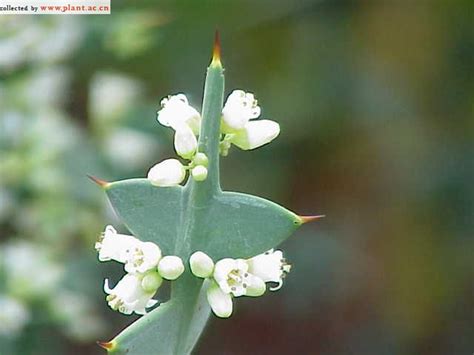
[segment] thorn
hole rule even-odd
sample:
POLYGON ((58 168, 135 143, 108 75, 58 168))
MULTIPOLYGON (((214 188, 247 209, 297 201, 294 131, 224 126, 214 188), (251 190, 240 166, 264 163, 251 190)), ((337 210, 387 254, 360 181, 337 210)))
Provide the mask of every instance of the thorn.
POLYGON ((110 184, 110 183, 104 180, 98 178, 91 175, 87 175, 87 177, 98 185, 103 188, 107 188, 110 184))
POLYGON ((96 341, 97 345, 104 349, 108 351, 113 350, 115 347, 115 342, 112 341, 108 342, 96 341))
POLYGON ((325 215, 316 215, 314 216, 299 216, 300 219, 302 224, 308 223, 325 217, 325 215))
POLYGON ((221 57, 221 48, 220 35, 218 30, 216 28, 215 34, 213 50, 212 56, 212 60, 211 64, 221 65, 220 59, 221 57))

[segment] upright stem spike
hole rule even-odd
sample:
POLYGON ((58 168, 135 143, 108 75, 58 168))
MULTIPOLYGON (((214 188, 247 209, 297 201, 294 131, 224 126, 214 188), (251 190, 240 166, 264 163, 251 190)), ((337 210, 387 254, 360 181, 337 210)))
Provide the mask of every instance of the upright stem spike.
POLYGON ((218 66, 222 66, 220 61, 221 57, 221 48, 220 35, 218 30, 216 30, 215 34, 213 50, 212 57, 211 66, 213 65, 218 66))
POLYGON ((198 145, 198 151, 205 154, 209 160, 208 173, 206 180, 199 182, 189 179, 187 184, 191 190, 191 185, 195 186, 193 194, 198 194, 193 196, 205 205, 207 200, 213 196, 220 190, 219 177, 219 145, 221 136, 220 129, 223 103, 224 89, 224 78, 222 65, 220 61, 220 45, 219 34, 216 30, 212 61, 208 68, 205 83, 202 111, 202 120, 198 145))

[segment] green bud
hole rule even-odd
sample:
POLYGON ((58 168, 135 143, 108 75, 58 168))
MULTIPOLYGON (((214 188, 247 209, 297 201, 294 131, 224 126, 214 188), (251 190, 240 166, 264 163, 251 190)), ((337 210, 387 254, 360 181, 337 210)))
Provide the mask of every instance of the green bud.
POLYGON ((193 161, 195 165, 201 165, 205 167, 209 166, 208 165, 208 159, 205 153, 198 152, 195 156, 193 160, 193 161))
POLYGON ((168 280, 174 280, 178 278, 184 271, 184 265, 181 259, 177 256, 166 256, 161 259, 158 265, 158 271, 162 277, 168 280))
POLYGON ((159 273, 155 271, 151 271, 147 273, 146 273, 141 282, 141 285, 144 290, 149 293, 154 292, 160 287, 163 281, 163 280, 159 273))
POLYGON ((214 263, 212 259, 206 254, 200 251, 197 251, 191 255, 190 260, 190 267, 193 274, 198 277, 205 278, 209 277, 212 275, 214 268, 214 263))
POLYGON ((208 172, 207 168, 201 165, 197 165, 199 166, 194 167, 191 172, 192 176, 193 177, 195 181, 203 181, 207 178, 208 172))

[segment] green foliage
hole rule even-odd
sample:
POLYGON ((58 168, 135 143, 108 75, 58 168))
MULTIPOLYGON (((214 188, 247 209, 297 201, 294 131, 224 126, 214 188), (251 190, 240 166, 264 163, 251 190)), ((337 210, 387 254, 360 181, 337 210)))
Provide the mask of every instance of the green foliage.
MULTIPOLYGON (((274 247, 288 237, 303 222, 298 216, 274 203, 258 197, 239 193, 221 191, 219 181, 219 155, 220 123, 224 91, 223 68, 215 58, 208 70, 204 94, 203 117, 199 142, 199 151, 209 156, 209 175, 205 181, 197 182, 190 177, 185 187, 155 187, 147 179, 132 179, 105 185, 106 192, 114 208, 129 230, 140 240, 153 242, 159 245, 165 254, 177 255, 187 261, 193 252, 199 250, 204 252, 216 260, 226 257, 251 257, 274 247)), ((191 352, 208 319, 210 311, 205 295, 207 284, 192 275, 187 267, 186 273, 173 283, 170 300, 133 324, 116 337, 111 343, 113 353, 126 354, 186 354, 191 352)))

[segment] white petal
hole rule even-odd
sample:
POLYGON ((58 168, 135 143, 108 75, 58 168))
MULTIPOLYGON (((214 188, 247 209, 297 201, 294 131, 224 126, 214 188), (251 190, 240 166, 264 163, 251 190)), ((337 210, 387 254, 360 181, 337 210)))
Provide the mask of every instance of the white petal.
POLYGON ((271 250, 271 251, 261 254, 247 260, 249 267, 249 272, 254 275, 260 278, 265 282, 280 282, 283 275, 283 269, 282 271, 283 261, 283 256, 282 251, 279 250, 275 251, 271 250))
POLYGON ((183 165, 176 159, 168 159, 159 163, 152 167, 148 173, 148 178, 153 185, 158 186, 164 187, 169 186, 174 186, 180 184, 184 180, 186 172, 183 165))
POLYGON ((134 312, 138 314, 142 314, 147 313, 145 309, 149 304, 154 292, 146 292, 141 286, 141 276, 130 274, 126 274, 117 284, 113 289, 109 289, 107 279, 104 285, 104 290, 109 294, 106 298, 110 307, 113 309, 125 314, 130 314, 134 312))
POLYGON ((149 300, 146 306, 146 308, 152 307, 158 303, 158 300, 152 299, 150 300, 149 300))
POLYGON ((166 256, 158 263, 158 271, 163 278, 170 280, 174 280, 178 278, 184 271, 184 265, 181 258, 177 256, 166 256))
POLYGON ((270 142, 278 136, 280 132, 279 124, 273 121, 269 120, 259 120, 257 121, 251 121, 247 123, 243 129, 237 132, 232 137, 230 141, 235 145, 244 150, 249 150, 257 148, 270 142))
POLYGON ((248 279, 247 278, 248 285, 246 289, 246 294, 244 295, 248 296, 257 297, 263 295, 266 289, 266 286, 264 281, 258 277, 254 276, 255 275, 250 275, 248 279))
POLYGON ((135 309, 135 313, 139 315, 145 315, 147 313, 145 309, 145 307, 140 307, 142 308, 137 308, 135 309))
POLYGON ((101 237, 101 240, 95 244, 95 248, 99 251, 99 260, 104 261, 113 260, 124 263, 127 259, 127 253, 136 243, 140 243, 138 239, 132 236, 128 235, 118 234, 114 228, 109 224, 105 229, 105 230, 101 237))
POLYGON ((232 270, 236 268, 236 261, 233 259, 229 258, 225 258, 218 261, 215 265, 214 272, 213 276, 217 283, 226 282, 229 274, 232 270))
POLYGON ((241 259, 236 259, 235 261, 236 269, 237 269, 241 272, 246 272, 248 269, 248 265, 246 261, 247 260, 241 259))
POLYGON ((232 299, 231 295, 223 292, 218 285, 214 282, 212 282, 207 291, 207 299, 215 315, 222 318, 228 318, 232 313, 233 308, 232 299))
POLYGON ((196 137, 190 127, 186 125, 182 125, 176 130, 174 138, 174 146, 177 154, 186 159, 190 159, 196 151, 198 143, 196 137))
POLYGON ((193 274, 198 277, 205 278, 209 277, 212 275, 214 268, 214 263, 212 259, 206 254, 200 251, 197 251, 191 255, 190 260, 190 267, 193 274))
POLYGON ((155 244, 151 242, 143 242, 139 241, 139 243, 135 244, 128 254, 128 258, 125 264, 125 271, 129 273, 144 273, 152 269, 156 268, 162 256, 161 249, 155 244))
POLYGON ((104 284, 103 288, 105 293, 110 294, 111 294, 112 290, 111 288, 110 290, 109 284, 109 280, 107 279, 104 280, 104 284))
POLYGON ((278 282, 278 285, 274 287, 272 287, 271 286, 270 291, 276 291, 280 289, 281 289, 281 288, 283 285, 283 281, 281 278, 278 282))
POLYGON ((248 267, 247 262, 242 259, 232 259, 228 258, 220 260, 215 265, 213 277, 224 293, 232 293, 235 297, 241 296, 246 294, 246 288, 245 279, 248 275, 247 271, 248 267))
POLYGON ((176 129, 184 124, 190 127, 195 134, 199 133, 201 118, 198 111, 188 104, 188 100, 184 94, 179 94, 162 99, 161 104, 163 107, 158 113, 157 119, 162 125, 176 129))
POLYGON ((250 119, 257 118, 260 114, 260 107, 258 106, 253 94, 245 92, 241 90, 234 90, 227 99, 222 112, 222 119, 223 123, 222 127, 223 133, 231 133, 235 131, 243 129, 250 119))
POLYGON ((150 269, 155 268, 158 264, 162 256, 161 249, 155 244, 151 242, 141 242, 141 249, 143 253, 143 267, 137 270, 142 273, 147 271, 150 269))

